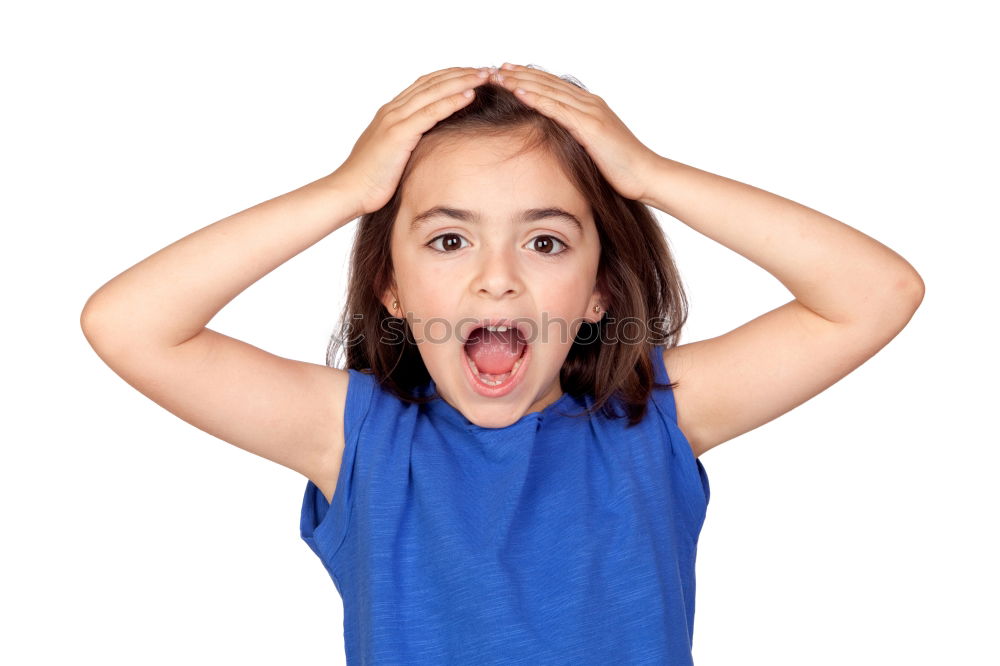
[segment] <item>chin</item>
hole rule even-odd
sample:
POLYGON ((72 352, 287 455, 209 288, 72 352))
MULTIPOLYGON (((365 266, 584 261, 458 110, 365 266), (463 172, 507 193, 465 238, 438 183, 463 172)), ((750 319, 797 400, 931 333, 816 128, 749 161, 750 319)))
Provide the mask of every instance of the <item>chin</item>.
MULTIPOLYGON (((497 429, 506 427, 512 425, 518 421, 524 414, 516 413, 515 414, 493 415, 481 414, 479 415, 463 413, 464 416, 475 425, 484 428, 497 429)), ((494 411, 486 409, 481 411, 494 411)))

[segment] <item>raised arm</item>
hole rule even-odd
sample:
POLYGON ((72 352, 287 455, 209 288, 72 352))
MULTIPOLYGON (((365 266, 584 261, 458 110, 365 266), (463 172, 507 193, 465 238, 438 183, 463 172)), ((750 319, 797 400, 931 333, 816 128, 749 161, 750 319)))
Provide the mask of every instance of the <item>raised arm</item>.
POLYGON ((796 298, 722 336, 664 350, 664 361, 671 380, 680 382, 674 393, 679 424, 696 455, 770 421, 828 388, 877 352, 905 326, 922 300, 924 286, 915 269, 894 251, 861 232, 826 215, 775 194, 662 157, 643 145, 600 97, 547 72, 505 62, 497 77, 505 88, 515 91, 526 104, 563 125, 585 148, 609 183, 623 196, 662 210, 699 232, 743 256, 775 276, 796 298))
POLYGON ((129 384, 185 421, 232 444, 302 473, 317 484, 329 501, 333 494, 343 448, 343 413, 349 374, 344 370, 282 358, 207 328, 206 324, 224 306, 258 279, 353 219, 384 207, 395 191, 410 154, 424 132, 471 100, 463 92, 483 81, 476 69, 454 67, 422 76, 379 110, 343 164, 332 174, 209 225, 169 245, 110 280, 89 298, 80 317, 84 334, 99 356, 129 384))
POLYGON ((831 217, 793 201, 750 185, 661 157, 655 162, 657 175, 647 180, 655 187, 642 201, 673 216, 688 226, 743 256, 770 273, 789 289, 800 305, 829 322, 879 327, 888 331, 909 319, 920 302, 923 290, 922 280, 914 268, 896 252, 865 234, 831 217))
POLYGON ((865 234, 829 216, 764 190, 659 156, 648 181, 653 186, 642 201, 674 217, 767 270, 791 291, 795 299, 721 336, 668 349, 663 356, 671 379, 681 382, 675 392, 678 408, 678 424, 687 436, 696 455, 778 417, 831 386, 866 361, 901 331, 923 300, 924 283, 914 268, 897 253, 865 234))
POLYGON ((176 241, 118 275, 98 289, 87 301, 81 319, 84 331, 102 357, 140 349, 146 352, 177 347, 204 331, 207 323, 228 303, 249 286, 294 256, 358 216, 354 194, 342 183, 335 172, 297 189, 215 222, 176 241))
POLYGON ((104 362, 133 387, 181 419, 232 444, 297 471, 310 478, 321 478, 335 449, 341 426, 347 375, 346 371, 280 357, 205 327, 207 323, 226 304, 267 273, 357 216, 356 197, 335 173, 209 225, 165 247, 107 282, 88 299, 80 319, 85 336, 104 362))

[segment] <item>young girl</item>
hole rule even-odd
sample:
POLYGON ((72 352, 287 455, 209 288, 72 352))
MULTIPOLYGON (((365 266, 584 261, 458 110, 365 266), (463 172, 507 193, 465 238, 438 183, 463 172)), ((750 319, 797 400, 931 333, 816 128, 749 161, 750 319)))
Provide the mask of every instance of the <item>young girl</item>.
POLYGON ((126 381, 180 418, 236 446, 298 471, 307 478, 300 534, 322 561, 344 601, 344 637, 348 664, 690 664, 695 603, 695 555, 711 491, 699 455, 786 412, 826 389, 872 356, 903 328, 922 300, 923 284, 913 267, 890 249, 845 224, 777 195, 661 157, 639 142, 602 99, 574 82, 535 68, 505 64, 500 70, 454 67, 423 76, 379 110, 342 165, 326 177, 210 225, 168 246, 108 282, 88 300, 80 321, 94 351, 126 381), (204 326, 234 296, 289 259, 359 216, 341 335, 333 341, 327 367, 281 358, 204 326), (754 262, 781 280, 796 298, 718 338, 677 345, 687 305, 668 245, 650 207, 656 207, 754 262), (342 346, 347 369, 328 367, 342 346))

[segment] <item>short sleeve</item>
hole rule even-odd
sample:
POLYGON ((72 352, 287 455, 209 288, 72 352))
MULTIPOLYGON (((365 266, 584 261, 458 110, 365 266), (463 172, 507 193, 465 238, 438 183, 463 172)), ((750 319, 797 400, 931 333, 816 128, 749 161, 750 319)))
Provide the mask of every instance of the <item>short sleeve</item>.
MULTIPOLYGON (((700 459, 696 458, 689 442, 679 427, 677 419, 677 409, 672 389, 653 387, 651 400, 657 409, 670 438, 671 451, 678 470, 683 492, 691 512, 692 523, 691 527, 694 535, 699 533, 704 521, 710 496, 710 487, 707 472, 700 459)), ((670 383, 663 358, 664 347, 661 345, 652 347, 651 358, 654 370, 654 381, 663 384, 670 383)))
POLYGON ((321 491, 310 479, 307 483, 301 508, 300 525, 300 536, 328 567, 330 563, 346 536, 350 515, 354 470, 361 427, 368 413, 376 380, 373 376, 350 368, 344 415, 345 445, 337 482, 332 501, 328 503, 321 491))

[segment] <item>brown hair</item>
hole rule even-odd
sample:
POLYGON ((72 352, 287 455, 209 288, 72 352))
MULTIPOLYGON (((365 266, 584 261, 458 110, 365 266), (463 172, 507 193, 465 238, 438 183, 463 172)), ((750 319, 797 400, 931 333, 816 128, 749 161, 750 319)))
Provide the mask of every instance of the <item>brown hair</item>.
MULTIPOLYGON (((341 346, 346 350, 346 368, 373 374, 385 390, 408 402, 423 403, 441 396, 414 392, 431 379, 405 320, 391 316, 380 299, 392 286, 394 272, 390 248, 392 229, 410 172, 437 142, 426 139, 438 136, 445 139, 487 135, 524 137, 524 147, 518 154, 538 148, 546 150, 563 166, 564 172, 590 204, 601 244, 597 281, 607 312, 598 324, 583 323, 559 374, 562 389, 576 398, 589 393, 595 404, 578 417, 601 410, 609 419, 623 416, 614 410, 614 399, 623 403, 631 427, 644 417, 652 388, 675 387, 678 383, 656 384, 650 360, 653 346, 675 347, 688 314, 687 301, 671 251, 659 223, 646 205, 620 196, 605 179, 587 152, 564 127, 523 103, 512 92, 488 80, 477 88, 474 100, 425 132, 405 167, 395 193, 382 209, 361 216, 351 254, 346 302, 340 321, 340 335, 334 334, 327 351, 327 365, 334 368, 333 357, 341 346), (385 343, 389 336, 401 342, 385 343)), ((566 75, 559 77, 585 90, 580 82, 566 75)))

